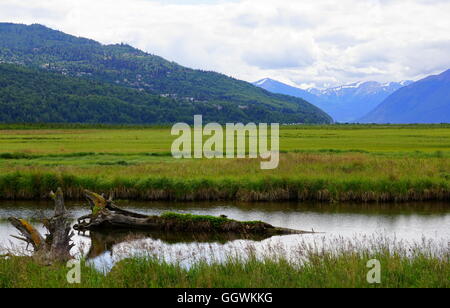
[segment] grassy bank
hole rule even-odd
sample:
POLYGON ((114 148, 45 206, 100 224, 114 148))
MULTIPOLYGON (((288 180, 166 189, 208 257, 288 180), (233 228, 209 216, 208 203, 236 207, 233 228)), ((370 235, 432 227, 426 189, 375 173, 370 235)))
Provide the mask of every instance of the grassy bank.
POLYGON ((108 193, 113 192, 116 198, 142 200, 181 200, 192 201, 215 200, 266 201, 292 200, 335 201, 360 201, 364 202, 450 200, 450 128, 444 125, 365 126, 349 125, 313 126, 285 127, 281 130, 281 155, 279 167, 274 170, 260 170, 260 160, 242 159, 214 159, 176 160, 171 157, 170 148, 173 139, 168 128, 113 128, 71 127, 32 129, 0 129, 0 199, 44 199, 49 191, 61 186, 67 194, 67 198, 81 199, 83 188, 108 193))
POLYGON ((121 288, 160 288, 164 287, 199 288, 314 288, 336 287, 365 288, 373 287, 392 288, 408 287, 450 288, 450 266, 448 253, 437 257, 429 252, 425 253, 417 247, 399 250, 378 246, 377 250, 371 252, 367 250, 351 251, 342 247, 333 253, 313 249, 299 250, 298 256, 308 260, 302 265, 296 265, 283 257, 275 258, 259 258, 251 256, 245 260, 233 256, 222 262, 198 262, 187 268, 179 264, 170 264, 154 258, 126 259, 120 262, 106 275, 100 273, 83 263, 81 274, 81 284, 69 285, 66 279, 68 269, 62 265, 42 266, 26 258, 0 259, 0 288, 21 287, 71 287, 104 288, 108 287, 121 288), (367 279, 367 261, 377 259, 381 265, 381 284, 368 284, 367 279))
POLYGON ((118 199, 154 201, 158 200, 175 201, 210 201, 227 200, 250 201, 360 201, 364 202, 415 201, 450 200, 449 180, 442 178, 406 178, 401 179, 379 178, 344 178, 322 177, 280 177, 252 178, 248 177, 236 178, 202 178, 140 177, 119 177, 111 178, 99 176, 74 175, 67 173, 16 172, 0 175, 0 199, 7 200, 35 200, 48 198, 48 192, 62 186, 67 199, 77 200, 84 199, 84 189, 100 192, 112 193, 118 199))

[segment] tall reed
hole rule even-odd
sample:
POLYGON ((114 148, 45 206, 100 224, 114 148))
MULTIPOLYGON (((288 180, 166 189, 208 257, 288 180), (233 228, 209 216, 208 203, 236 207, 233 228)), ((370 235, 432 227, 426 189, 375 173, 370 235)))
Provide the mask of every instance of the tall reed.
POLYGON ((49 192, 59 187, 63 188, 67 199, 78 200, 84 198, 84 189, 113 194, 118 199, 142 200, 195 201, 229 200, 248 201, 321 201, 325 202, 342 201, 375 202, 450 200, 449 182, 445 179, 417 178, 394 180, 387 178, 366 179, 360 178, 353 179, 300 177, 259 177, 255 179, 247 177, 237 178, 233 177, 211 178, 181 178, 148 176, 144 177, 120 177, 108 178, 100 176, 86 176, 74 175, 67 173, 15 172, 0 175, 0 199, 7 200, 35 200, 47 198, 49 192))

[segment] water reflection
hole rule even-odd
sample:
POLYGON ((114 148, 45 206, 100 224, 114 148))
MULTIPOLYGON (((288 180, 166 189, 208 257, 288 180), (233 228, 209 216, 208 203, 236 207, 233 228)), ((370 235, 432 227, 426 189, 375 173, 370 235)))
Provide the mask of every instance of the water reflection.
MULTIPOLYGON (((149 254, 156 257, 163 256, 166 261, 180 260, 188 264, 196 258, 221 258, 227 253, 238 254, 252 245, 263 254, 274 245, 283 246, 287 253, 298 248, 299 242, 319 242, 325 239, 340 237, 348 239, 356 236, 368 236, 379 233, 399 240, 420 242, 423 237, 435 239, 445 243, 450 242, 450 203, 371 204, 311 204, 289 203, 229 203, 223 202, 201 203, 173 203, 157 202, 141 203, 121 201, 116 204, 125 209, 148 215, 159 215, 168 211, 218 216, 224 214, 230 218, 243 221, 262 220, 275 226, 301 230, 313 230, 326 233, 318 235, 296 235, 268 238, 246 238, 239 235, 170 234, 158 232, 131 233, 125 232, 92 233, 87 236, 76 235, 74 239, 77 246, 74 252, 91 258, 96 267, 108 269, 123 258, 138 254, 149 254)), ((0 246, 24 245, 11 237, 16 231, 6 220, 10 215, 34 221, 40 232, 45 232, 38 222, 40 218, 53 215, 53 204, 49 202, 38 203, 28 202, 0 202, 0 246)), ((74 219, 89 213, 89 209, 81 203, 68 202, 67 207, 74 219)))
POLYGON ((184 243, 211 243, 224 244, 239 240, 244 240, 256 242, 270 238, 270 236, 229 233, 225 234, 209 233, 180 233, 157 231, 148 232, 134 231, 117 231, 97 232, 87 232, 88 235, 80 235, 90 240, 90 248, 87 254, 87 258, 92 259, 100 256, 106 253, 113 255, 113 248, 119 244, 134 242, 145 239, 156 241, 169 245, 174 245, 184 243))

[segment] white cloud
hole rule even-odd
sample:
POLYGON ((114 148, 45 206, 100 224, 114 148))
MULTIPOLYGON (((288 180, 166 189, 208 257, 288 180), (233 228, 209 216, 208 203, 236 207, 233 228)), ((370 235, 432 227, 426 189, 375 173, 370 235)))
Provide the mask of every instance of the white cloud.
POLYGON ((65 32, 98 40, 104 43, 125 42, 151 53, 156 54, 190 67, 217 71, 248 81, 269 77, 293 84, 304 85, 332 85, 370 79, 384 81, 415 79, 450 68, 450 1, 445 0, 314 0, 237 0, 233 1, 221 0, 212 1, 204 0, 163 1, 149 0, 39 0, 2 0, 0 4, 0 21, 27 23, 40 23, 65 32))

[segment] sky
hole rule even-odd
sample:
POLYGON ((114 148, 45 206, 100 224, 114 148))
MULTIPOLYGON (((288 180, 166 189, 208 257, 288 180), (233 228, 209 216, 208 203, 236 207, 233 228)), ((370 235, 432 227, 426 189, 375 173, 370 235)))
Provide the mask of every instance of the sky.
POLYGON ((74 35, 93 39, 105 44, 126 43, 145 51, 192 68, 217 71, 233 77, 251 82, 268 77, 303 88, 312 87, 325 88, 360 81, 373 80, 383 82, 406 80, 417 80, 428 75, 442 72, 450 68, 450 0, 236 0, 25 0, 0 0, 0 22, 37 23, 74 35))

